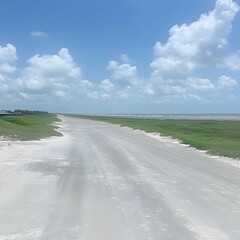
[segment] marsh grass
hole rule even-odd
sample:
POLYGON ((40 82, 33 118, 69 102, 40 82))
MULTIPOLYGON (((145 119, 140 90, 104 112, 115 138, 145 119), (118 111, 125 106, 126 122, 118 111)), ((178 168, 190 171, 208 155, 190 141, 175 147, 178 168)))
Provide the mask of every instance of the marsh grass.
POLYGON ((55 122, 59 121, 59 120, 56 115, 52 114, 44 114, 40 115, 35 115, 13 116, 8 116, 0 117, 0 135, 9 136, 9 137, 14 136, 14 138, 17 138, 23 140, 36 140, 52 136, 61 136, 62 134, 56 131, 58 127, 51 125, 55 122))
POLYGON ((71 115, 71 116, 94 120, 117 124, 130 127, 134 129, 139 129, 148 132, 157 132, 164 136, 169 136, 181 140, 183 143, 188 144, 198 149, 203 150, 207 150, 208 153, 214 155, 218 155, 235 158, 240 158, 240 121, 226 121, 204 120, 168 120, 146 119, 123 118, 111 117, 85 116, 81 115, 71 115))

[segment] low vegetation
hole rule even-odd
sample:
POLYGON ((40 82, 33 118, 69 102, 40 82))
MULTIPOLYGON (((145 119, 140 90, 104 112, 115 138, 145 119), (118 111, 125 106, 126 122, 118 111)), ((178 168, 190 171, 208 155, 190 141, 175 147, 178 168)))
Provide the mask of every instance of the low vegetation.
POLYGON ((39 114, 37 115, 33 115, 11 116, 6 116, 0 117, 0 136, 7 136, 10 138, 15 138, 23 140, 36 140, 52 136, 61 136, 61 133, 60 133, 56 131, 57 127, 52 125, 55 122, 59 121, 59 120, 56 115, 50 114, 39 114))
POLYGON ((188 144, 198 149, 207 150, 209 154, 225 156, 235 158, 240 158, 240 121, 225 121, 203 120, 165 120, 147 119, 143 119, 108 117, 89 116, 75 115, 71 115, 71 116, 106 122, 110 123, 117 124, 124 126, 128 126, 134 129, 139 129, 148 132, 158 132, 162 135, 167 136, 181 140, 183 143, 188 144))

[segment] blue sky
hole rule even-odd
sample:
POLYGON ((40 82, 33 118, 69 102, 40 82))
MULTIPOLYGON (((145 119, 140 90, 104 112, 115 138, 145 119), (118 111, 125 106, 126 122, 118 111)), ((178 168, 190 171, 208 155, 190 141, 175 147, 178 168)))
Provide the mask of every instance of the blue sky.
POLYGON ((50 0, 33 1, 2 0, 0 4, 0 108, 5 109, 23 108, 45 110, 56 112, 91 113, 240 113, 240 106, 240 55, 239 0, 184 0, 180 1, 172 0, 126 0, 116 1, 104 0, 100 1, 92 0, 50 0))

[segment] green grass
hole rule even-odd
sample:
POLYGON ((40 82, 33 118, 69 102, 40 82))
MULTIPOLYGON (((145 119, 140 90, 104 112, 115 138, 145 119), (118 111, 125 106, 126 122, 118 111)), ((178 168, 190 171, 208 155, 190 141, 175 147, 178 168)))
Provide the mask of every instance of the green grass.
POLYGON ((62 134, 56 131, 57 127, 50 125, 54 122, 60 121, 59 120, 56 115, 52 114, 44 114, 42 115, 34 115, 14 116, 10 116, 0 117, 0 135, 6 135, 12 137, 10 136, 23 140, 37 140, 48 137, 53 136, 61 136, 62 134))
POLYGON ((145 119, 124 118, 91 116, 73 115, 69 116, 84 118, 94 120, 107 122, 124 126, 128 126, 134 129, 139 129, 148 132, 158 132, 165 136, 170 136, 177 139, 181 140, 183 143, 188 144, 198 149, 207 150, 209 154, 225 156, 235 158, 240 158, 240 121, 225 121, 203 120, 167 120, 145 119))

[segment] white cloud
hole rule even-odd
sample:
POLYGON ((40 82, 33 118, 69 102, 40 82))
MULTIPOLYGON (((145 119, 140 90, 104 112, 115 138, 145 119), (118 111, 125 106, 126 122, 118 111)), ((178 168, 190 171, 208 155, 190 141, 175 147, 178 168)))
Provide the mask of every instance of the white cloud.
POLYGON ((86 95, 90 98, 92 99, 99 100, 109 100, 111 97, 111 93, 109 92, 104 91, 100 89, 95 88, 97 89, 93 90, 91 90, 87 91, 86 95))
POLYGON ((114 86, 112 82, 108 79, 105 79, 101 81, 100 86, 99 86, 101 90, 103 90, 107 92, 111 92, 114 88, 114 86))
POLYGON ((30 35, 34 37, 47 37, 48 35, 48 34, 42 31, 34 31, 30 32, 30 35))
POLYGON ((155 91, 153 90, 152 86, 148 85, 146 86, 144 86, 142 91, 144 95, 149 96, 154 96, 155 95, 155 91))
POLYGON ((111 98, 109 94, 105 92, 101 92, 100 95, 99 95, 101 99, 105 100, 109 100, 111 98))
POLYGON ((184 24, 181 26, 176 25, 171 28, 169 32, 170 36, 166 44, 162 46, 161 42, 157 42, 154 49, 156 54, 160 59, 164 59, 166 64, 164 65, 156 65, 157 58, 152 62, 152 67, 158 70, 166 70, 166 66, 170 70, 174 70, 176 63, 181 62, 185 65, 190 65, 189 70, 191 70, 195 67, 201 65, 222 65, 226 57, 226 48, 228 43, 226 38, 231 29, 231 23, 239 8, 236 3, 232 2, 232 0, 217 0, 216 3, 215 9, 207 14, 202 14, 198 20, 188 25, 184 24))
POLYGON ((162 56, 155 59, 154 60, 151 64, 151 67, 155 69, 153 75, 161 75, 162 77, 169 78, 178 78, 187 74, 193 69, 195 65, 193 63, 189 62, 185 62, 180 59, 174 58, 167 56, 162 56))
POLYGON ((220 77, 219 77, 218 81, 217 85, 218 83, 218 88, 223 89, 230 90, 238 86, 238 82, 230 77, 225 75, 224 75, 220 77))
MULTIPOLYGON (((59 101, 59 97, 63 101, 68 100, 75 101, 81 97, 87 97, 94 98, 94 90, 95 86, 89 81, 85 79, 83 81, 81 70, 79 66, 75 63, 72 57, 69 53, 68 49, 62 48, 57 54, 51 55, 36 55, 32 57, 28 60, 28 66, 22 72, 21 76, 17 79, 16 83, 21 92, 27 95, 29 99, 37 99, 42 102, 50 100, 54 102, 59 101)), ((22 94, 20 95, 25 98, 22 94)))
POLYGON ((95 86, 94 85, 94 84, 89 81, 85 79, 86 80, 81 80, 73 81, 72 85, 71 83, 70 85, 71 91, 72 91, 76 90, 77 94, 82 96, 83 95, 88 96, 88 93, 94 91, 95 86))
POLYGON ((183 86, 179 85, 162 85, 161 88, 162 92, 167 95, 182 95, 186 93, 186 89, 183 86))
POLYGON ((79 67, 77 67, 68 51, 68 49, 64 48, 62 48, 58 53, 57 55, 44 55, 42 56, 36 55, 29 59, 29 65, 30 65, 27 71, 33 71, 36 73, 40 73, 41 76, 49 79, 53 79, 64 80, 68 78, 76 78, 81 76, 81 71, 79 67))
POLYGON ((0 64, 0 71, 1 73, 5 73, 9 74, 12 73, 16 71, 16 67, 15 66, 11 66, 9 63, 2 63, 4 64, 0 64))
POLYGON ((110 61, 108 67, 106 68, 113 71, 112 77, 115 79, 121 79, 132 78, 136 77, 137 73, 137 69, 136 66, 132 66, 129 64, 119 64, 118 62, 114 61, 110 61))
POLYGON ((16 71, 16 67, 13 65, 17 59, 17 54, 15 46, 12 46, 14 45, 8 43, 5 47, 2 47, 0 44, 0 73, 4 74, 8 74, 12 73, 16 71))
MULTIPOLYGON (((161 98, 174 95, 176 99, 181 96, 188 98, 194 98, 200 100, 201 96, 197 93, 202 93, 205 91, 217 91, 217 87, 208 78, 200 78, 192 76, 197 68, 210 67, 218 68, 221 67, 227 67, 231 69, 240 69, 240 53, 229 53, 227 37, 231 30, 233 20, 239 9, 238 5, 231 0, 216 0, 215 9, 206 14, 202 14, 198 20, 189 24, 184 24, 180 26, 176 25, 169 30, 169 38, 166 43, 156 42, 154 49, 155 57, 151 63, 151 66, 154 70, 150 81, 151 89, 154 89, 155 94, 161 98)), ((218 83, 218 88, 226 85, 226 79, 221 79, 218 83)), ((228 80, 228 84, 235 87, 235 82, 228 80)))
POLYGON ((15 66, 15 62, 17 59, 17 52, 15 46, 9 43, 5 46, 1 46, 0 44, 0 91, 2 95, 1 96, 1 100, 5 100, 3 99, 8 96, 9 92, 9 90, 10 92, 12 87, 15 87, 13 83, 12 84, 12 80, 9 75, 15 72, 17 68, 15 66))
POLYGON ((85 88, 89 88, 93 87, 93 85, 90 81, 86 80, 82 80, 80 83, 81 87, 85 88))
POLYGON ((199 78, 193 77, 194 78, 189 78, 187 82, 187 85, 191 88, 197 90, 203 91, 214 90, 215 88, 214 84, 208 79, 199 78))
MULTIPOLYGON (((13 72, 17 69, 12 65, 17 58, 16 53, 16 49, 13 45, 9 44, 5 47, 0 47, 0 92, 6 94, 1 98, 6 100, 9 97, 18 101, 26 99, 34 101, 44 102, 53 101, 51 102, 59 101, 59 99, 76 101, 76 99, 88 97, 94 98, 96 96, 95 92, 96 86, 86 79, 82 79, 81 69, 74 61, 67 48, 62 48, 57 54, 49 55, 35 55, 27 60, 28 66, 20 71, 19 72, 20 76, 15 75, 15 78, 7 76, 8 74, 13 72)), ((102 86, 107 90, 107 82, 105 81, 102 86)), ((98 95, 106 97, 103 91, 98 95)), ((110 89, 110 81, 108 88, 110 89)))
POLYGON ((8 89, 8 85, 6 83, 5 78, 0 72, 0 92, 2 93, 7 91, 8 89))
POLYGON ((125 63, 131 63, 131 60, 127 54, 123 54, 120 56, 120 60, 125 63))
POLYGON ((123 86, 127 86, 136 84, 138 80, 137 79, 137 70, 136 66, 132 66, 129 64, 120 64, 116 61, 110 61, 107 67, 107 69, 112 71, 113 72, 111 76, 114 80, 117 80, 118 84, 123 86))
POLYGON ((74 79, 81 79, 81 70, 74 62, 71 56, 66 48, 62 48, 56 55, 47 55, 39 56, 41 55, 36 55, 32 57, 28 60, 29 66, 24 69, 21 79, 23 85, 27 88, 33 90, 40 90, 46 87, 50 87, 59 86, 59 83, 67 83, 74 79))
POLYGON ((105 79, 101 81, 98 87, 98 90, 93 92, 94 93, 90 93, 90 95, 93 99, 94 98, 105 100, 109 100, 113 95, 114 97, 114 94, 116 94, 114 85, 109 79, 105 79))
POLYGON ((15 46, 13 46, 13 45, 9 43, 4 47, 3 48, 0 44, 0 63, 8 63, 13 62, 17 60, 17 55, 15 46))
POLYGON ((108 80, 103 80, 99 86, 100 93, 103 93, 109 95, 103 99, 109 99, 110 97, 114 99, 120 99, 131 100, 142 99, 146 96, 153 96, 154 92, 151 87, 147 80, 142 79, 138 78, 137 67, 129 63, 125 63, 121 64, 118 62, 113 60, 108 62, 107 70, 111 71, 111 75, 108 80))

